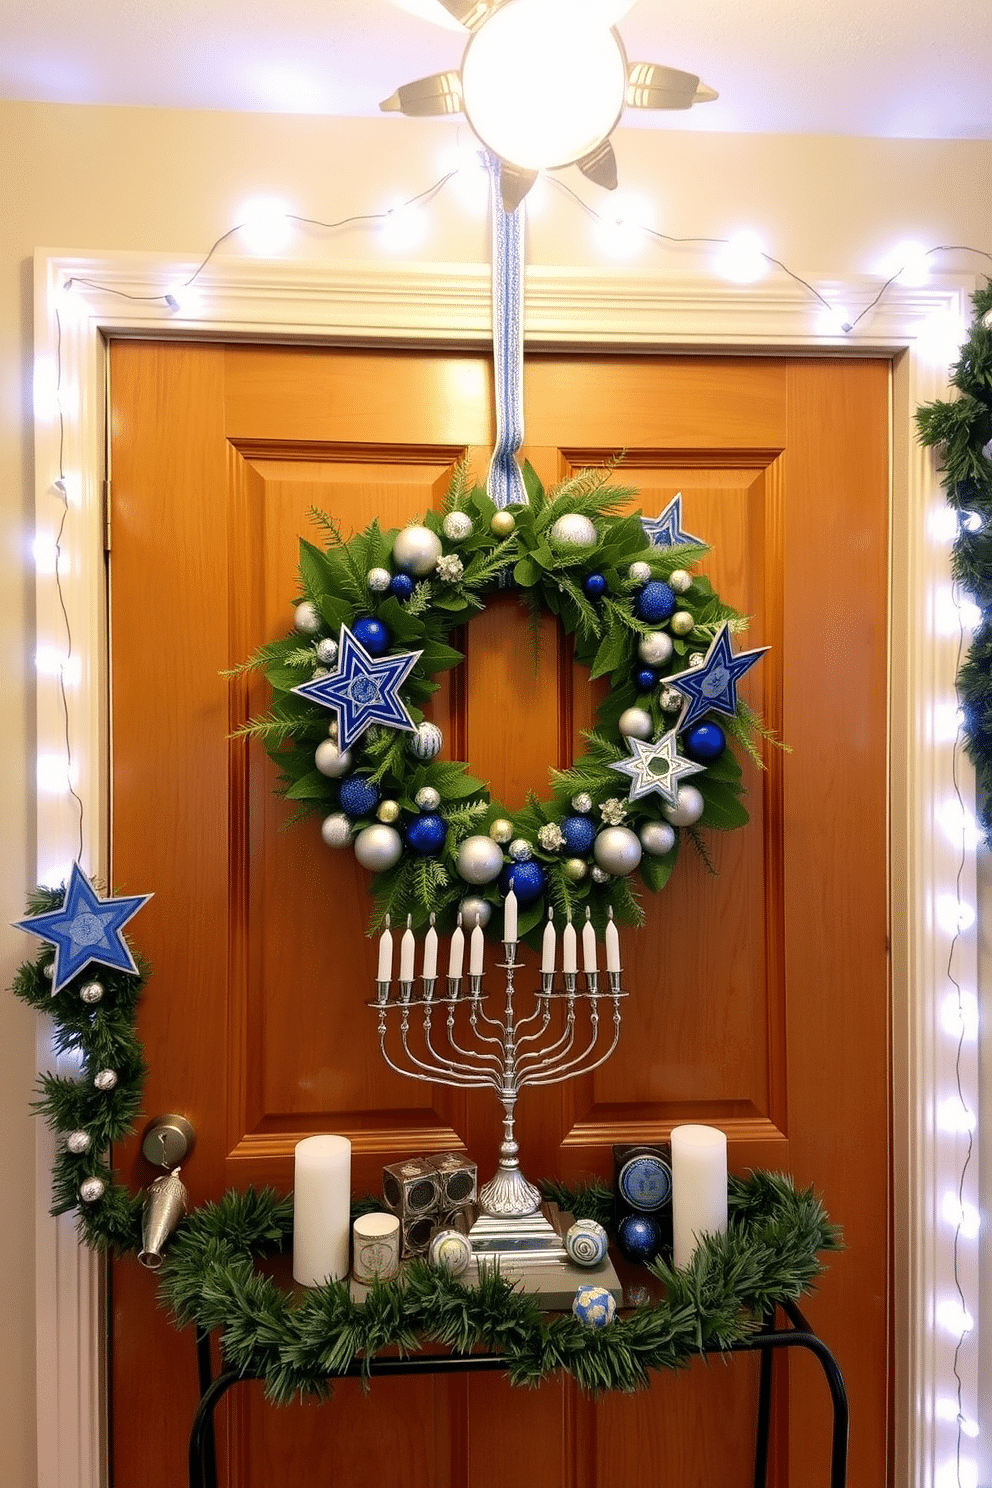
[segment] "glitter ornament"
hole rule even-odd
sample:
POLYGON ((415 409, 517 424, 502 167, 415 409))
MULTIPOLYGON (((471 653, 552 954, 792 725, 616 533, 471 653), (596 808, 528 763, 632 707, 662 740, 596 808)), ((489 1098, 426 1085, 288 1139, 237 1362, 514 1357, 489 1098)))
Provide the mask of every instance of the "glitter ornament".
POLYGON ((440 538, 428 528, 420 525, 412 525, 401 530, 394 541, 393 560, 396 566, 407 574, 422 578, 433 572, 442 553, 442 544, 440 538))
POLYGON ((572 1312, 579 1322, 590 1328, 604 1328, 612 1322, 616 1312, 616 1302, 610 1291, 602 1287, 582 1287, 577 1290, 572 1305, 572 1312))
POLYGON ((612 798, 601 804, 600 811, 602 821, 608 825, 616 826, 622 823, 627 814, 627 803, 617 798, 612 798))
POLYGON ((646 740, 651 737, 653 730, 653 724, 651 716, 646 710, 635 707, 630 707, 622 712, 618 721, 618 728, 621 735, 646 740))
POLYGON ((91 1144, 90 1134, 82 1130, 77 1130, 70 1133, 67 1138, 67 1150, 76 1155, 81 1155, 87 1151, 91 1144))
POLYGON ((515 530, 515 520, 512 514, 506 510, 498 510, 491 519, 490 528, 494 535, 503 538, 509 536, 515 530))
POLYGON ((389 590, 392 576, 386 568, 376 567, 368 571, 367 581, 370 591, 377 593, 383 593, 389 590))
POLYGON ((343 848, 351 841, 351 822, 344 813, 338 812, 331 814, 324 818, 321 827, 321 835, 325 844, 332 848, 343 848))
POLYGON ((705 654, 697 652, 690 655, 688 663, 690 669, 697 669, 705 664, 706 659, 705 654))
POLYGON ((669 576, 668 583, 673 592, 678 595, 682 595, 688 591, 692 584, 692 577, 689 572, 683 569, 677 569, 669 576))
POLYGON ((442 555, 437 564, 437 576, 446 583, 455 583, 461 578, 464 572, 464 566, 461 559, 456 555, 442 555))
POLYGON ((398 802, 392 799, 387 799, 379 803, 376 813, 377 819, 384 824, 392 824, 397 820, 400 814, 400 808, 398 802))
POLYGON ((607 1233, 603 1226, 593 1219, 580 1219, 571 1226, 565 1236, 565 1248, 569 1257, 575 1264, 585 1267, 591 1267, 600 1264, 606 1256, 608 1245, 607 1233))
POLYGON ((393 576, 390 583, 389 591, 393 596, 402 601, 410 598, 415 587, 414 580, 407 574, 401 573, 393 576))
POLYGON ((687 731, 683 740, 685 752, 691 759, 701 763, 706 763, 717 759, 726 749, 726 737, 722 728, 714 722, 707 721, 696 724, 687 731))
POLYGON ((668 623, 673 634, 680 637, 687 637, 694 630, 695 620, 689 611, 675 611, 668 623))
POLYGON ((443 736, 439 727, 431 722, 422 722, 416 728, 408 742, 408 749, 414 757, 423 760, 429 760, 435 758, 443 746, 443 736))
POLYGON ((350 751, 342 751, 335 740, 328 737, 317 746, 314 758, 316 769, 329 778, 339 778, 347 774, 352 767, 352 756, 350 751))
POLYGON ((106 1190, 106 1182, 95 1175, 84 1180, 79 1189, 80 1198, 86 1203, 94 1203, 99 1201, 103 1196, 106 1190))
POLYGON ((704 798, 697 788, 689 784, 678 787, 677 801, 675 805, 665 804, 662 812, 673 826, 683 827, 694 824, 701 816, 705 808, 704 798))
POLYGON ((546 881, 545 871, 537 862, 531 861, 511 864, 502 874, 500 882, 504 895, 512 887, 520 905, 529 904, 540 896, 544 889, 546 881))
POLYGON ((477 924, 484 929, 490 921, 492 912, 492 906, 488 901, 477 895, 471 895, 462 899, 459 906, 463 927, 467 930, 473 928, 477 924))
POLYGON ((501 846, 489 836, 480 835, 469 836, 459 846, 457 856, 457 867, 459 875, 468 883, 481 884, 492 882, 497 878, 503 867, 503 854, 501 846))
POLYGON ((634 682, 640 692, 648 692, 652 690, 658 679, 658 675, 655 671, 648 667, 643 667, 634 674, 634 682))
POLYGON ((593 849, 597 865, 613 876, 627 876, 635 870, 640 862, 642 854, 642 848, 638 836, 626 826, 611 826, 597 835, 593 849))
POLYGON ((565 876, 570 882, 577 883, 582 881, 588 873, 588 865, 580 858, 570 858, 564 863, 563 870, 565 876))
POLYGON ((440 804, 440 794, 434 787, 424 786, 415 794, 415 803, 421 811, 430 812, 436 811, 440 804))
POLYGON ((365 828, 356 837, 354 845, 355 856, 361 866, 372 872, 383 872, 394 866, 400 859, 403 848, 402 839, 394 827, 384 824, 376 824, 365 828))
POLYGON ((591 870, 591 876, 594 883, 601 886, 609 881, 610 875, 606 870, 595 864, 591 870))
POLYGON ((648 822, 643 824, 639 832, 639 836, 643 849, 653 856, 663 856, 668 853, 675 844, 676 836, 673 826, 666 822, 648 822))
POLYGON ((590 812, 592 809, 592 796, 587 792, 581 792, 572 798, 571 805, 574 811, 581 814, 590 812))
POLYGON ((104 993, 104 987, 97 981, 91 981, 84 984, 80 989, 80 997, 83 1002, 88 1005, 94 1005, 98 1003, 102 1000, 104 993))
POLYGON ((556 823, 546 823, 541 826, 538 832, 538 841, 541 848, 546 852, 556 852, 563 846, 564 840, 561 828, 556 823))
POLYGON ((505 845, 509 843, 513 836, 513 823, 506 818, 497 818, 492 823, 489 829, 489 835, 493 841, 505 845))
POLYGON ((473 523, 471 517, 463 511, 454 511, 446 514, 442 525, 445 536, 452 542, 462 542, 473 532, 473 523))
POLYGON ((620 1222, 617 1231, 617 1240, 622 1252, 630 1261, 642 1263, 652 1260, 660 1253, 662 1246, 662 1232, 656 1220, 648 1214, 635 1213, 626 1215, 620 1222))
POLYGON ((356 639, 370 655, 376 656, 384 655, 390 644, 390 637, 388 631, 381 621, 373 617, 364 617, 357 620, 352 628, 352 633, 356 639))
POLYGON ((638 643, 638 657, 648 666, 659 667, 669 660, 673 652, 673 643, 670 636, 665 631, 657 631, 642 637, 638 643))
POLYGON ((351 775, 342 780, 339 790, 339 802, 342 809, 351 819, 369 815, 375 810, 380 798, 380 791, 368 778, 360 775, 351 775))
POLYGON ((316 654, 320 663, 330 667, 336 662, 339 648, 337 640, 330 637, 325 637, 316 643, 316 654))
POLYGON ((642 585, 647 584, 651 579, 651 569, 649 564, 643 561, 638 561, 631 564, 628 572, 630 581, 642 585))
POLYGON ((608 586, 605 576, 600 573, 592 573, 586 577, 583 583, 584 593, 591 599, 600 598, 608 586))
POLYGON ((587 816, 569 816, 562 821, 561 829, 566 849, 572 856, 582 856, 590 850, 595 836, 595 825, 587 816))
POLYGON ((94 1079, 94 1084, 97 1089, 105 1093, 111 1091, 118 1084, 118 1077, 115 1071, 108 1069, 103 1069, 97 1073, 94 1079))
POLYGON ((328 676, 332 673, 330 668, 318 665, 314 667, 311 680, 328 676))
POLYGON ((659 705, 665 713, 676 713, 680 711, 685 701, 681 694, 675 688, 665 687, 659 695, 659 705))
POLYGON ((294 614, 294 628, 302 634, 309 635, 317 634, 322 627, 322 619, 315 605, 310 600, 304 600, 296 606, 294 614))
POLYGON ((675 597, 669 586, 662 581, 652 580, 645 585, 635 598, 634 607, 638 616, 649 623, 656 624, 667 620, 672 614, 675 608, 675 597))
POLYGON ((444 844, 447 833, 447 824, 441 816, 428 812, 412 820, 406 828, 405 839, 411 850, 421 856, 430 856, 440 851, 444 844))
POLYGON ((533 849, 531 844, 522 838, 518 838, 511 841, 509 848, 509 855, 515 862, 520 863, 525 862, 531 859, 533 855, 533 849))
POLYGON ((548 535, 551 546, 558 549, 594 545, 597 540, 596 529, 591 519, 580 513, 565 513, 552 524, 548 535))

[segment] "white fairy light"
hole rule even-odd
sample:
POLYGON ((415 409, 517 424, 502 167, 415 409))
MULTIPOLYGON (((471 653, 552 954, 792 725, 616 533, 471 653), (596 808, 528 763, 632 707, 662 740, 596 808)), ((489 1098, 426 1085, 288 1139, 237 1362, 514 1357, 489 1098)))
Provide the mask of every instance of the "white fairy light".
POLYGON ((976 914, 974 906, 959 899, 954 893, 945 893, 937 896, 934 902, 935 915, 937 926, 947 934, 953 936, 969 930, 975 924, 976 914))
POLYGON ((817 331, 823 335, 835 337, 846 336, 851 329, 851 314, 846 306, 838 304, 823 306, 817 318, 817 331))
POLYGON ((244 246, 257 255, 267 257, 275 256, 287 247, 293 236, 293 226, 289 205, 282 198, 262 196, 250 199, 242 205, 236 215, 239 237, 244 246))
POLYGON ((959 525, 956 514, 944 501, 931 506, 927 515, 927 531, 932 541, 939 547, 950 547, 958 536, 959 525))
POLYGON ((67 685, 77 685, 82 674, 81 659, 77 656, 67 656, 50 646, 40 646, 36 652, 35 663, 39 675, 52 676, 60 676, 67 685))
POLYGON ((940 1024, 944 1032, 956 1041, 963 1038, 967 1042, 973 1042, 977 1040, 979 1022, 977 1000, 972 992, 949 992, 940 1004, 940 1024))
POLYGON ((907 287, 919 287, 925 283, 929 275, 930 265, 926 247, 923 243, 915 240, 905 240, 894 245, 884 256, 879 263, 876 270, 879 276, 886 280, 894 278, 898 283, 907 287))
POLYGON ((930 718, 931 736, 934 743, 954 743, 964 722, 963 711, 956 702, 945 701, 934 705, 930 718))
POLYGON ((975 1113, 967 1107, 957 1095, 938 1102, 936 1109, 936 1124, 939 1131, 955 1134, 966 1134, 975 1130, 977 1122, 975 1113))
POLYGON ((947 1297, 937 1304, 934 1315, 936 1323, 953 1338, 957 1340, 971 1331, 974 1325, 974 1319, 968 1310, 962 1306, 959 1299, 955 1297, 947 1297))
POLYGON ((975 816, 959 797, 953 796, 944 801, 935 814, 935 818, 948 841, 954 846, 973 851, 978 847, 981 836, 975 816))
POLYGON ((385 209, 378 234, 380 242, 387 250, 398 253, 404 253, 420 245, 426 238, 429 226, 427 215, 422 208, 403 201, 396 201, 385 209))
POLYGON ((171 283, 164 296, 169 307, 173 311, 187 317, 196 315, 202 307, 204 298, 201 289, 184 281, 171 283))
POLYGON ((770 267, 763 243, 759 236, 751 230, 743 230, 732 235, 716 252, 714 262, 716 270, 722 277, 737 283, 752 283, 764 276, 770 267))
POLYGON ((941 1206, 942 1217, 948 1225, 965 1239, 974 1239, 978 1236, 981 1224, 979 1211, 974 1205, 961 1201, 955 1192, 949 1191, 944 1194, 941 1206))
POLYGON ((617 259, 630 259, 642 251, 655 224, 655 208, 650 199, 639 194, 619 192, 613 195, 609 202, 598 215, 593 225, 593 236, 601 250, 610 257, 617 259))
POLYGON ((74 783, 75 770, 71 766, 64 755, 44 752, 37 755, 36 768, 37 787, 40 793, 52 795, 67 794, 74 783))

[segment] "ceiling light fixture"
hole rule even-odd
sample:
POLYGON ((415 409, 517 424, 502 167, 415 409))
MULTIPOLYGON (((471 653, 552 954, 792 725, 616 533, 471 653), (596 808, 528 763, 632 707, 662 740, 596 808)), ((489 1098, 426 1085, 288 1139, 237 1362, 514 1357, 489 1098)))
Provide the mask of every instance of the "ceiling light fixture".
POLYGON ((504 208, 511 212, 525 196, 540 171, 575 165, 590 179, 609 190, 617 186, 616 162, 610 139, 625 106, 642 109, 685 109, 718 96, 695 75, 652 63, 628 63, 620 36, 611 22, 628 6, 615 0, 439 0, 444 9, 470 32, 461 67, 404 84, 379 107, 415 118, 463 113, 481 142, 501 160, 501 194, 504 208))

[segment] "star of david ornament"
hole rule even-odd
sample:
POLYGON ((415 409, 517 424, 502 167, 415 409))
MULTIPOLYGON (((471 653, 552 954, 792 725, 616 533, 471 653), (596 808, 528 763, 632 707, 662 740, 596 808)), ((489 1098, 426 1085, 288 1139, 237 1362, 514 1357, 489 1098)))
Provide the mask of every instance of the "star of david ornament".
POLYGON ((629 801, 634 801, 655 792, 673 806, 677 803, 679 782, 683 778, 702 771, 705 767, 676 753, 677 732, 671 731, 654 741, 645 741, 632 736, 626 741, 632 752, 632 758, 611 764, 610 768, 630 777, 629 801))
POLYGON ((14 922, 14 926, 55 946, 55 959, 52 980, 53 997, 86 966, 94 962, 138 976, 139 970, 123 937, 123 927, 153 895, 100 899, 79 866, 74 862, 62 907, 14 922))
POLYGON ((328 676, 312 679, 292 689, 299 695, 336 711, 339 731, 338 743, 341 750, 348 750, 372 724, 413 732, 417 727, 399 695, 399 689, 423 653, 419 651, 372 657, 346 626, 341 625, 337 669, 328 676))
POLYGON ((642 526, 651 545, 665 547, 688 545, 708 546, 704 540, 682 530, 682 495, 680 491, 665 508, 657 518, 642 517, 642 526))
POLYGON ((718 632, 700 665, 688 671, 669 677, 666 683, 684 696, 686 703, 676 725, 677 731, 684 731, 710 710, 716 710, 733 717, 737 707, 737 682, 770 648, 764 647, 734 655, 731 650, 729 626, 725 623, 718 632))

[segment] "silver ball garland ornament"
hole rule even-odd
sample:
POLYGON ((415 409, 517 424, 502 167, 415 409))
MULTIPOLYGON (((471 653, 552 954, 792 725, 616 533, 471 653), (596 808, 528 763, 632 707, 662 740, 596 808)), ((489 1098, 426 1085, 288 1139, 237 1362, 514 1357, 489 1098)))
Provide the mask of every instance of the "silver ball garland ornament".
POLYGON ((673 643, 671 638, 665 631, 655 631, 649 635, 642 637, 638 644, 638 656, 646 665, 654 667, 661 666, 670 659, 673 651, 673 643))
POLYGON ((664 815, 673 826, 683 827, 693 825, 701 816, 705 808, 704 798, 697 788, 689 784, 678 786, 677 802, 674 806, 666 803, 663 807, 664 815))
POLYGON ((456 863, 459 876, 470 884, 483 884, 493 882, 502 870, 504 861, 502 847, 490 836, 478 834, 464 839, 458 849, 456 863))
POLYGON ((601 886, 609 881, 610 875, 607 871, 598 865, 595 865, 591 870, 591 877, 594 883, 601 886))
POLYGON ((471 517, 463 511, 452 511, 445 516, 442 526, 445 536, 451 541, 456 543, 463 541, 470 536, 473 530, 473 523, 471 517))
POLYGON ((429 760, 435 758, 439 753, 443 745, 443 736, 439 727, 433 723, 425 721, 418 725, 411 736, 408 746, 410 753, 416 758, 423 760, 429 760))
POLYGON ((304 600, 296 606, 294 614, 294 626, 297 631, 303 634, 310 635, 316 634, 322 627, 322 619, 315 605, 310 600, 304 600))
POLYGON ((426 812, 433 812, 440 806, 440 795, 436 788, 429 786, 424 786, 416 793, 415 802, 420 810, 426 812))
POLYGON ((673 826, 667 822, 648 822, 641 826, 639 836, 643 849, 653 856, 663 856, 669 852, 675 843, 675 831, 673 826))
POLYGON ((680 595, 686 593, 692 585, 692 577, 689 572, 683 569, 676 569, 669 577, 667 582, 673 592, 680 595))
POLYGON ((94 1005, 98 1003, 102 1000, 104 993, 104 987, 96 980, 85 983, 80 989, 80 997, 83 1002, 88 1005, 94 1005))
POLYGON ((339 849, 348 845, 351 839, 351 822, 344 813, 338 812, 325 817, 321 826, 321 835, 324 842, 328 847, 339 849))
POLYGON ((490 522, 490 528, 494 535, 501 538, 508 537, 515 530, 515 519, 509 511, 502 509, 495 512, 490 522))
POLYGON ((597 865, 606 872, 618 877, 627 876, 638 867, 642 854, 642 847, 638 836, 629 828, 621 826, 611 826, 598 834, 592 846, 597 865))
POLYGON ((106 1190, 106 1182, 95 1175, 84 1180, 79 1189, 80 1198, 86 1203, 94 1203, 99 1201, 103 1196, 106 1190))
POLYGON ((424 526, 413 525, 401 530, 394 541, 393 560, 398 568, 412 576, 422 578, 433 572, 442 553, 442 542, 436 534, 424 526))
POLYGON ((650 739, 653 731, 653 724, 651 716, 646 710, 635 707, 629 707, 622 712, 618 721, 618 728, 621 735, 645 740, 650 739))
POLYGON ((631 581, 640 584, 645 584, 650 581, 652 574, 650 566, 647 562, 642 561, 638 561, 631 564, 628 573, 631 581))
POLYGON ((564 837, 560 827, 555 823, 546 823, 541 826, 538 832, 538 843, 545 852, 557 852, 564 845, 564 837))
POLYGON ((329 778, 340 778, 349 772, 352 766, 352 756, 350 751, 340 749, 336 741, 329 737, 320 743, 315 751, 314 761, 318 771, 329 778))
POLYGON ((315 650, 319 662, 325 666, 333 666, 337 660, 339 647, 338 642, 330 637, 323 637, 317 644, 315 650))
POLYGON ((514 862, 520 863, 529 861, 533 855, 533 847, 526 839, 517 838, 511 841, 509 848, 509 854, 514 862))
POLYGON ((659 705, 665 713, 678 713, 684 705, 685 699, 676 688, 666 687, 659 694, 659 705))
POLYGON ((594 545, 597 540, 596 529, 591 519, 580 513, 565 513, 552 524, 549 534, 551 546, 558 549, 594 545))
POLYGON ((381 802, 376 812, 377 819, 384 824, 390 824, 396 821, 400 814, 400 808, 397 801, 390 799, 386 799, 381 802))
POLYGON ((383 872, 394 866, 400 859, 403 849, 402 838, 393 826, 385 824, 374 824, 363 829, 356 838, 354 844, 355 857, 362 866, 371 872, 383 872))
POLYGON ((582 881, 588 873, 588 866, 584 860, 579 858, 570 858, 564 863, 563 870, 565 876, 570 882, 577 883, 582 881))
POLYGON ((488 901, 477 895, 470 895, 462 899, 459 906, 463 927, 467 930, 473 929, 477 923, 483 930, 489 923, 492 912, 492 906, 488 901))
POLYGON ((693 631, 695 624, 694 617, 687 611, 676 611, 671 617, 668 623, 672 634, 681 637, 686 637, 693 631))
POLYGON ((91 1138, 88 1132, 81 1130, 75 1130, 68 1135, 66 1144, 69 1151, 76 1155, 81 1155, 87 1151, 91 1144, 91 1138))
POLYGON ((97 1073, 94 1079, 94 1084, 97 1089, 105 1093, 114 1089, 118 1082, 118 1076, 116 1072, 110 1069, 103 1069, 97 1073))
POLYGON ((493 841, 503 845, 509 844, 513 837, 513 823, 506 818, 496 818, 489 827, 489 835, 493 841))
POLYGON ((587 792, 580 792, 571 799, 571 805, 574 811, 580 814, 587 814, 591 812, 593 803, 591 795, 587 792))
POLYGON ((367 581, 370 591, 377 593, 383 593, 389 590, 391 582, 391 575, 388 570, 382 567, 374 567, 367 573, 367 581))

